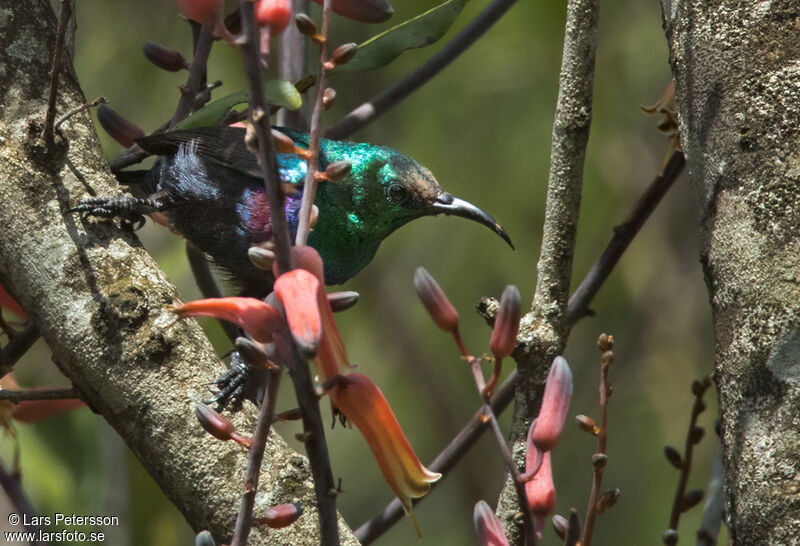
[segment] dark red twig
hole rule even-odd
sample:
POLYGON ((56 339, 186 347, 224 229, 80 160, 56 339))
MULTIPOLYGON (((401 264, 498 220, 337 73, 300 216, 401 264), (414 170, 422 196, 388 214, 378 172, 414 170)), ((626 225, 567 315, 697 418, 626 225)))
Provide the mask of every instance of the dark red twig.
POLYGON ((321 119, 323 111, 323 98, 325 93, 326 77, 327 70, 325 66, 328 55, 329 24, 331 7, 331 0, 324 0, 322 13, 321 38, 316 94, 311 119, 309 142, 310 157, 307 161, 308 167, 298 221, 298 226, 296 236, 296 244, 300 246, 305 245, 310 229, 310 219, 316 191, 318 165, 319 145, 321 133, 321 119))
POLYGON ((281 369, 276 367, 269 374, 268 385, 264 400, 262 403, 255 431, 249 451, 245 477, 245 491, 242 497, 231 546, 241 546, 245 545, 253 523, 253 512, 261 467, 274 413, 281 376, 281 369))
MULTIPOLYGON (((250 110, 251 123, 255 131, 259 159, 270 208, 275 213, 271 215, 276 258, 279 274, 292 269, 291 244, 288 226, 283 212, 285 199, 280 183, 275 146, 272 140, 268 106, 264 96, 264 88, 261 76, 257 34, 253 10, 253 3, 247 0, 239 0, 239 5, 243 35, 241 39, 244 67, 251 95, 250 110)), ((303 420, 305 445, 312 471, 320 525, 320 540, 324 546, 339 544, 339 536, 335 497, 336 487, 330 465, 329 456, 318 402, 307 362, 300 355, 293 341, 289 338, 277 360, 287 366, 291 374, 303 420)))
POLYGON ((33 345, 40 337, 39 330, 30 322, 23 330, 16 334, 0 352, 0 378, 12 371, 13 367, 16 363, 33 345))
POLYGON ((69 20, 72 14, 72 0, 60 0, 60 11, 56 41, 54 49, 51 70, 51 75, 46 114, 43 132, 43 138, 46 145, 49 146, 54 142, 54 125, 56 110, 56 103, 59 79, 62 68, 62 58, 66 33, 69 20))
POLYGON ((601 416, 597 438, 598 446, 593 463, 593 480, 587 508, 587 512, 580 542, 582 546, 590 546, 591 542, 594 524, 598 512, 597 503, 601 493, 602 479, 604 471, 607 446, 607 430, 608 422, 607 417, 608 399, 611 394, 611 389, 608 379, 609 368, 614 359, 613 350, 613 337, 602 334, 598 340, 598 346, 603 353, 601 359, 601 367, 599 391, 599 402, 601 410, 601 416))
MULTIPOLYGON (((13 505, 16 515, 20 517, 19 523, 25 522, 26 531, 36 537, 40 536, 40 527, 34 523, 36 520, 36 513, 22 485, 19 472, 9 473, 1 463, 0 465, 0 485, 13 505)), ((38 540, 34 540, 29 543, 38 546, 45 546, 49 543, 38 540)), ((9 514, 9 521, 12 519, 9 514)))
POLYGON ((64 399, 81 398, 75 388, 59 388, 57 389, 43 389, 39 390, 35 389, 16 390, 4 389, 0 389, 0 400, 6 400, 15 403, 23 401, 53 400, 60 399, 64 399))

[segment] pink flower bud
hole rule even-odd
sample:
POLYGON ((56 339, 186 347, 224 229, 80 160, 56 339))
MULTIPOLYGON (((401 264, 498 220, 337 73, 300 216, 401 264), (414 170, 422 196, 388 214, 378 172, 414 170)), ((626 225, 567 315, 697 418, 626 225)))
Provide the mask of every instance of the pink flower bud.
POLYGON ((105 105, 100 105, 97 110, 97 117, 98 121, 105 131, 120 144, 126 148, 132 146, 136 139, 146 136, 140 128, 129 121, 112 109, 105 105))
POLYGON ((490 340, 490 347, 493 354, 496 359, 501 359, 510 356, 516 345, 516 340, 518 332, 521 313, 521 299, 519 291, 515 285, 508 285, 504 290, 501 298, 500 307, 498 311, 490 340))
POLYGON ((532 431, 532 441, 539 450, 546 452, 552 449, 557 445, 569 408, 572 392, 572 375, 567 361, 559 355, 554 360, 549 371, 545 385, 542 403, 535 425, 532 431))
POLYGON ((537 519, 537 530, 541 532, 546 517, 553 511, 555 502, 556 494, 552 476, 551 461, 551 454, 549 451, 544 453, 538 470, 532 478, 525 483, 525 488, 527 500, 531 511, 537 519))
POLYGON ((473 517, 473 522, 480 546, 508 546, 509 544, 500 521, 494 512, 485 501, 481 500, 475 505, 473 517))
POLYGON ((422 267, 418 267, 414 276, 414 285, 420 299, 439 328, 447 332, 455 332, 458 326, 458 313, 441 288, 427 270, 422 267))
POLYGON ((246 448, 250 448, 251 439, 243 437, 236 433, 233 424, 213 409, 205 404, 201 403, 196 403, 196 415, 198 420, 205 430, 217 439, 224 441, 232 440, 246 448))
POLYGON ((267 525, 268 527, 277 529, 289 526, 297 520, 303 514, 304 509, 301 503, 287 503, 270 507, 266 512, 264 517, 253 519, 254 525, 267 525))
MULTIPOLYGON (((386 0, 332 0, 332 10, 338 14, 356 21, 368 23, 379 23, 387 21, 393 14, 393 9, 386 0)), ((319 4, 323 4, 322 0, 313 0, 319 4)))
POLYGON ((272 333, 283 326, 283 317, 275 308, 255 298, 237 297, 229 297, 225 298, 212 298, 195 301, 180 305, 169 306, 168 309, 182 318, 205 316, 226 320, 238 325, 250 334, 255 340, 263 343, 272 341, 272 333))

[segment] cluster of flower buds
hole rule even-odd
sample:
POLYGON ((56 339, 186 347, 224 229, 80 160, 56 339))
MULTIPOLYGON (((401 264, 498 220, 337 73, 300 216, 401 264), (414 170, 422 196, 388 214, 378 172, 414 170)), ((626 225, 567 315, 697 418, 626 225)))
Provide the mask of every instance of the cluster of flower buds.
POLYGON ((527 436, 526 471, 523 476, 526 481, 525 488, 528 504, 537 521, 537 532, 541 532, 545 519, 554 509, 556 493, 552 475, 551 458, 551 450, 556 447, 563 429, 571 400, 572 390, 572 374, 567 362, 563 357, 559 356, 554 359, 547 377, 541 406, 538 416, 532 423, 527 436))
MULTIPOLYGON (((275 276, 274 295, 280 302, 282 311, 260 300, 240 297, 207 299, 169 307, 179 318, 210 316, 236 323, 258 343, 281 342, 280 330, 287 327, 296 345, 309 357, 316 355, 315 362, 324 387, 328 389, 335 412, 356 426, 365 438, 387 482, 401 501, 407 513, 411 514, 412 500, 426 494, 440 475, 425 468, 417 457, 381 390, 362 374, 343 373, 351 367, 334 319, 330 300, 324 289, 324 276, 322 260, 315 249, 305 246, 292 247, 293 259, 298 268, 279 275, 273 263, 275 276)), ((205 405, 197 404, 198 419, 211 434, 222 440, 232 440, 242 443, 231 423, 205 405)), ((345 293, 331 298, 341 307, 352 305, 358 294, 345 293)))

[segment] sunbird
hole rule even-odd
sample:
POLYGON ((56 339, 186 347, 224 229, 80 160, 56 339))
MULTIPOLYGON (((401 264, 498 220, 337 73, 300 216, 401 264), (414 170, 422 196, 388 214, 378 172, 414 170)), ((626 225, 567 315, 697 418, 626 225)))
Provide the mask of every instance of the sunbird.
MULTIPOLYGON (((245 147, 245 129, 230 127, 206 127, 165 133, 137 139, 137 144, 147 152, 160 156, 151 169, 116 173, 121 182, 138 185, 149 195, 145 197, 85 197, 71 210, 95 216, 124 218, 134 222, 143 221, 143 214, 163 212, 172 228, 208 255, 219 266, 230 273, 246 295, 263 298, 272 288, 272 274, 254 266, 248 257, 248 248, 270 240, 272 236, 271 216, 260 168, 254 155, 245 147)), ((465 217, 489 227, 514 248, 504 229, 489 215, 477 207, 444 191, 429 170, 410 158, 390 148, 371 144, 321 139, 318 162, 320 172, 333 162, 347 161, 351 166, 350 172, 339 180, 319 183, 314 201, 320 212, 307 242, 318 251, 324 262, 326 284, 340 284, 356 275, 372 260, 381 242, 396 229, 417 218, 441 214, 465 217)), ((280 153, 278 159, 281 181, 298 190, 286 196, 285 213, 293 238, 297 228, 300 204, 307 171, 307 161, 295 154, 280 153)), ((300 147, 308 148, 309 134, 278 128, 300 147)))
MULTIPOLYGON (((263 298, 271 291, 274 280, 272 273, 256 267, 247 255, 250 247, 270 241, 272 234, 271 212, 257 158, 245 147, 245 129, 230 127, 206 127, 171 132, 140 138, 136 142, 144 151, 160 156, 150 170, 118 171, 117 176, 124 184, 137 184, 145 197, 92 197, 82 199, 72 211, 100 217, 119 217, 137 224, 144 223, 144 214, 163 213, 171 229, 186 238, 230 274, 241 289, 241 295, 263 298)), ((395 230, 416 218, 441 214, 464 217, 489 227, 513 248, 513 244, 504 229, 489 215, 474 205, 444 191, 429 170, 407 156, 390 148, 371 144, 321 139, 317 167, 321 172, 334 162, 349 162, 350 170, 339 179, 318 183, 314 202, 318 209, 317 219, 307 243, 316 249, 323 259, 326 284, 340 284, 356 275, 372 260, 381 242, 395 230)), ((294 190, 287 192, 284 211, 293 239, 296 233, 303 188, 307 172, 307 161, 295 153, 279 153, 278 158, 279 174, 284 187, 294 190)), ((232 400, 234 410, 241 406, 242 386, 248 373, 238 358, 233 358, 231 371, 216 382, 221 391, 215 399, 222 408, 232 400)), ((301 148, 309 148, 309 134, 276 127, 301 148)))

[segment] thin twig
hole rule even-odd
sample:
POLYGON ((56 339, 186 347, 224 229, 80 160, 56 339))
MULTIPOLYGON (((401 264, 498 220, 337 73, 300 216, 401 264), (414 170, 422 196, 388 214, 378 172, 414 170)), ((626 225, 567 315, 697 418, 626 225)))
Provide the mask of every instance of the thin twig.
MULTIPOLYGON (((608 422, 607 417, 608 399, 611 393, 611 388, 608 381, 608 376, 610 365, 613 361, 613 337, 603 334, 597 342, 603 354, 601 360, 601 367, 599 391, 599 401, 601 409, 601 417, 597 437, 598 445, 596 455, 605 456, 607 451, 607 432, 608 422)), ((582 546, 590 546, 591 542, 594 524, 597 514, 597 501, 601 493, 602 481, 605 465, 596 462, 593 466, 593 481, 588 503, 586 516, 580 542, 582 546)))
MULTIPOLYGON (((41 536, 41 528, 35 523, 37 514, 29 500, 27 495, 22 486, 21 480, 18 471, 11 473, 7 471, 2 463, 0 463, 0 485, 13 505, 15 512, 20 518, 19 522, 23 522, 27 532, 37 537, 41 536)), ((30 541, 30 544, 44 546, 48 543, 35 539, 30 541)), ((9 523, 12 518, 9 515, 9 523)))
POLYGON ((72 0, 60 0, 60 12, 56 40, 51 68, 51 74, 47 108, 43 132, 43 139, 48 147, 54 142, 54 123, 56 111, 56 101, 60 74, 62 70, 62 55, 64 47, 65 36, 69 20, 72 13, 72 0))
POLYGON ((58 129, 60 125, 73 116, 83 111, 100 105, 108 103, 108 99, 104 96, 100 96, 89 102, 83 104, 71 110, 66 113, 56 121, 54 125, 54 129, 58 129))
MULTIPOLYGON (((584 317, 591 301, 608 277, 635 236, 682 171, 684 164, 683 153, 675 152, 664 172, 651 182, 630 213, 625 223, 637 229, 616 230, 611 240, 598 260, 570 299, 567 308, 567 323, 571 326, 584 317)), ((432 484, 432 488, 438 487, 448 476, 449 472, 471 448, 487 427, 480 419, 481 413, 479 409, 450 442, 427 467, 432 471, 442 473, 442 479, 432 484)), ((355 534, 363 544, 369 544, 400 520, 403 515, 402 505, 396 498, 386 506, 383 511, 358 527, 355 534)), ((514 398, 517 373, 515 368, 497 389, 491 399, 492 409, 496 415, 501 415, 514 398)))
POLYGON ((43 389, 39 390, 35 389, 16 390, 4 389, 0 389, 0 400, 4 400, 16 403, 23 401, 55 400, 60 399, 67 399, 80 398, 79 394, 75 388, 58 388, 56 389, 43 389))
POLYGON ((29 323, 23 330, 15 335, 2 350, 0 354, 0 379, 12 370, 17 361, 29 350, 40 337, 39 331, 33 323, 29 323))
POLYGON ((525 532, 525 544, 528 546, 536 546, 537 542, 537 535, 532 514, 527 499, 524 480, 521 478, 520 473, 515 464, 510 450, 508 446, 507 441, 500 428, 495 415, 489 404, 484 404, 482 410, 494 434, 496 442, 499 447, 517 493, 525 532))
POLYGON ((214 42, 213 35, 214 24, 203 24, 197 39, 197 43, 194 49, 193 57, 186 83, 180 88, 181 96, 175 111, 169 123, 170 128, 187 117, 193 111, 197 94, 204 90, 208 58, 214 42))
POLYGON ((245 71, 250 93, 250 120, 256 134, 258 157, 264 182, 271 214, 272 234, 279 274, 293 269, 289 229, 285 216, 285 198, 281 185, 278 170, 276 149, 272 138, 269 117, 269 108, 264 95, 264 85, 261 74, 258 46, 258 35, 253 12, 253 1, 239 0, 239 5, 243 35, 240 39, 245 71))
MULTIPOLYGON (((281 37, 281 44, 279 66, 279 77, 283 80, 297 83, 306 73, 306 53, 307 37, 300 32, 296 25, 290 23, 281 37)), ((294 111, 283 108, 277 112, 277 125, 302 131, 306 131, 308 127, 306 116, 308 109, 305 100, 301 108, 294 111)), ((292 14, 308 13, 309 5, 309 0, 292 0, 292 14)))
POLYGON ((536 287, 533 303, 533 311, 547 321, 562 344, 568 330, 566 314, 582 188, 584 160, 591 122, 595 52, 597 39, 598 0, 569 0, 567 4, 567 17, 555 118, 553 126, 550 165, 542 240, 536 287))
POLYGON ((406 76, 395 85, 354 109, 335 124, 324 131, 323 135, 328 138, 335 139, 345 138, 363 127, 425 84, 465 51, 513 6, 517 0, 494 0, 489 5, 440 50, 422 65, 406 76))
MULTIPOLYGON (((279 274, 293 269, 289 231, 285 216, 285 198, 280 183, 275 147, 272 139, 268 106, 264 96, 263 82, 261 78, 257 34, 253 11, 253 3, 247 0, 239 0, 239 5, 243 35, 241 40, 245 71, 251 94, 250 108, 251 122, 256 134, 259 160, 270 207, 276 258, 279 274)), ((311 467, 320 525, 320 539, 322 546, 339 545, 338 516, 336 509, 335 487, 318 401, 307 362, 300 355, 291 337, 283 345, 278 360, 289 368, 303 420, 305 445, 311 467)))
MULTIPOLYGON (((195 99, 198 93, 204 91, 204 82, 206 75, 208 57, 213 44, 213 25, 204 24, 198 34, 196 45, 186 82, 181 89, 181 96, 171 119, 156 129, 153 134, 162 132, 188 117, 195 105, 195 99)), ((146 159, 150 154, 141 149, 138 145, 133 145, 109 162, 110 171, 115 172, 146 159)))
POLYGON ((706 407, 703 397, 707 388, 712 383, 707 376, 703 381, 696 381, 693 385, 694 402, 692 407, 689 426, 687 431, 683 456, 681 462, 680 475, 673 502, 668 528, 677 532, 680 516, 686 509, 684 500, 692 463, 694 446, 702 438, 703 430, 697 427, 697 420, 706 407))
POLYGON ((599 259, 592 267, 571 297, 568 307, 568 322, 570 326, 585 316, 590 313, 588 305, 615 266, 630 243, 682 171, 685 165, 685 157, 681 151, 673 151, 662 173, 657 176, 648 186, 624 221, 615 227, 613 236, 599 259))
POLYGON ((231 546, 241 546, 247 544, 247 539, 252 526, 253 512, 261 467, 274 413, 281 376, 282 369, 277 367, 270 371, 266 395, 261 407, 255 431, 249 451, 247 465, 245 473, 245 491, 242 497, 231 546))
POLYGON ((316 191, 320 135, 321 131, 321 118, 323 111, 323 99, 325 91, 327 69, 324 64, 327 62, 328 50, 329 23, 331 7, 331 0, 324 0, 322 14, 321 38, 318 73, 317 78, 317 90, 312 114, 309 141, 309 149, 310 156, 307 162, 308 166, 299 215, 295 244, 299 246, 305 245, 310 231, 310 219, 316 191))

